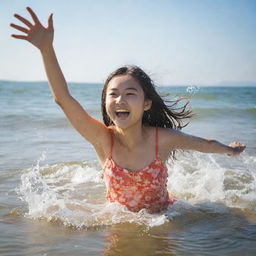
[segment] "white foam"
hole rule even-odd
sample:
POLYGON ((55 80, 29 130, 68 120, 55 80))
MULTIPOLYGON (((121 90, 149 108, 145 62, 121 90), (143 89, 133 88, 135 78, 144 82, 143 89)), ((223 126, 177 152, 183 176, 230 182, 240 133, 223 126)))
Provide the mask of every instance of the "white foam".
POLYGON ((104 182, 100 177, 101 171, 97 169, 97 165, 89 165, 85 163, 69 163, 50 166, 39 166, 41 158, 35 167, 28 169, 21 177, 21 184, 18 191, 21 199, 27 203, 28 207, 27 217, 34 218, 42 218, 50 221, 59 220, 65 225, 70 225, 78 227, 86 227, 102 225, 111 225, 117 223, 127 222, 143 224, 149 226, 161 225, 167 220, 166 216, 159 214, 152 215, 143 210, 137 213, 131 212, 124 207, 117 203, 106 203, 105 196, 104 182))
POLYGON ((216 160, 219 156, 208 154, 197 153, 193 152, 178 156, 178 161, 175 161, 173 165, 169 166, 169 174, 168 189, 179 198, 187 200, 191 203, 206 202, 219 202, 231 207, 248 208, 252 208, 256 201, 256 157, 243 154, 236 158, 227 158, 216 160))
POLYGON ((194 153, 192 154, 188 154, 184 156, 180 155, 179 160, 174 162, 174 165, 169 167, 169 178, 168 187, 170 191, 171 191, 179 197, 188 200, 192 202, 205 201, 213 201, 222 200, 224 197, 223 189, 224 173, 225 173, 224 169, 219 166, 213 158, 212 156, 208 155, 198 154, 194 153))
POLYGON ((195 94, 195 93, 199 92, 200 88, 201 87, 197 86, 191 85, 192 86, 188 86, 186 90, 187 92, 191 94, 195 94))
POLYGON ((117 223, 130 222, 145 225, 149 227, 158 226, 178 216, 189 214, 211 212, 224 214, 229 209, 226 207, 236 207, 256 210, 256 179, 255 174, 256 158, 245 154, 238 158, 229 158, 224 161, 213 155, 209 155, 197 153, 178 154, 178 160, 169 166, 169 175, 168 188, 179 200, 173 205, 169 207, 167 212, 158 214, 150 214, 145 210, 135 213, 131 212, 117 203, 106 203, 105 198, 105 188, 103 180, 100 178, 101 171, 98 165, 94 163, 65 163, 49 166, 45 165, 40 167, 40 161, 45 160, 45 154, 40 158, 36 166, 24 171, 24 173, 21 177, 21 184, 18 191, 21 198, 28 206, 27 216, 31 218, 41 218, 51 221, 56 220, 60 221, 65 225, 70 225, 78 227, 86 227, 102 225, 111 225, 117 223))

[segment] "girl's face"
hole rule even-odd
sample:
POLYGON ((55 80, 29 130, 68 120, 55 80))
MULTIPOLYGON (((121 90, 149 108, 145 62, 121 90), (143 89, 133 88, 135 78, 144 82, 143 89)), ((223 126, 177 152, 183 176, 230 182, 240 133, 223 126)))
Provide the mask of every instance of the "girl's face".
POLYGON ((108 115, 113 122, 116 126, 124 129, 129 127, 139 122, 142 122, 142 119, 144 111, 149 110, 151 106, 151 100, 145 100, 144 93, 140 85, 132 76, 128 75, 119 75, 111 79, 108 85, 106 92, 106 110, 108 115))

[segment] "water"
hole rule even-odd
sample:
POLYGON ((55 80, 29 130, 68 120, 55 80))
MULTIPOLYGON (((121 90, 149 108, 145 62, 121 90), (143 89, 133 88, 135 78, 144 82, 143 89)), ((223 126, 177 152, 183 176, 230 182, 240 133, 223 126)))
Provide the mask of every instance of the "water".
MULTIPOLYGON (((191 107, 197 115, 183 131, 199 136, 215 138, 225 143, 237 140, 247 144, 246 152, 235 158, 225 156, 192 152, 181 152, 177 155, 178 161, 168 163, 169 176, 168 189, 180 200, 162 214, 149 214, 143 210, 138 213, 129 212, 123 207, 115 203, 109 204, 105 202, 105 185, 100 177, 101 171, 95 153, 89 144, 76 133, 52 100, 47 84, 43 82, 13 82, 1 81, 0 86, 0 142, 0 255, 157 255, 255 255, 256 251, 256 115, 256 87, 158 87, 161 94, 171 99, 176 95, 188 97, 191 102, 191 107)), ((100 119, 100 96, 102 84, 70 84, 71 92, 88 111, 93 116, 100 119)))

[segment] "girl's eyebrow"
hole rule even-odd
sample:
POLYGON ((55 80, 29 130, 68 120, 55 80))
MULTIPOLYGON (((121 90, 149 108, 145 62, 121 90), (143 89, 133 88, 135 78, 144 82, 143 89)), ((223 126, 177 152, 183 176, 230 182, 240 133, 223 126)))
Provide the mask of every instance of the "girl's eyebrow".
POLYGON ((133 87, 129 87, 129 88, 124 89, 127 90, 132 90, 139 91, 137 89, 133 87))
MULTIPOLYGON (((130 88, 125 88, 125 90, 130 90, 139 91, 134 87, 128 87, 130 88)), ((118 91, 118 89, 116 88, 110 88, 110 90, 114 91, 118 91)))

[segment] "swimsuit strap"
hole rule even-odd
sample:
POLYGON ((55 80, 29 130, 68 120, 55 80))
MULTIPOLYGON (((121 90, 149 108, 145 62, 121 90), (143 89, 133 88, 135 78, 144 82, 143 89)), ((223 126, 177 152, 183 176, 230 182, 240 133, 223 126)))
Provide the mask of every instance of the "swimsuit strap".
POLYGON ((113 132, 114 131, 110 130, 111 142, 110 153, 109 158, 112 159, 112 155, 114 142, 114 137, 113 132))
POLYGON ((156 135, 155 148, 156 158, 158 161, 158 127, 156 127, 156 135))

